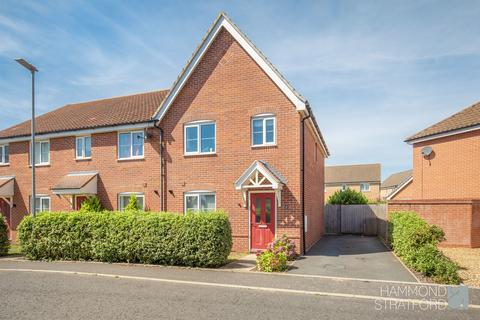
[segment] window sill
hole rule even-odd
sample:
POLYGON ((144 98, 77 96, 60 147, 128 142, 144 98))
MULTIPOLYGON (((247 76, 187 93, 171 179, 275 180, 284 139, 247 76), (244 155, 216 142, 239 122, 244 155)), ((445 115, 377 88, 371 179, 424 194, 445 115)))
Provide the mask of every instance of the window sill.
POLYGON ((0 167, 10 166, 9 165, 11 164, 9 163, 0 163, 0 167))
POLYGON ((121 158, 117 159, 117 162, 123 162, 134 161, 138 161, 145 160, 145 157, 133 157, 131 158, 121 158))
POLYGON ((264 144, 260 145, 251 145, 252 150, 253 149, 262 148, 270 148, 277 147, 277 144, 264 144))
MULTIPOLYGON (((50 163, 47 163, 43 164, 37 164, 35 165, 36 169, 38 167, 50 167, 51 164, 50 163)), ((30 169, 32 166, 33 165, 29 165, 30 169)))
POLYGON ((209 152, 207 153, 190 153, 184 154, 184 157, 194 157, 211 156, 216 156, 217 153, 215 152, 209 152))
POLYGON ((75 158, 75 161, 78 161, 76 162, 81 161, 91 161, 92 159, 91 157, 87 157, 85 158, 75 158))

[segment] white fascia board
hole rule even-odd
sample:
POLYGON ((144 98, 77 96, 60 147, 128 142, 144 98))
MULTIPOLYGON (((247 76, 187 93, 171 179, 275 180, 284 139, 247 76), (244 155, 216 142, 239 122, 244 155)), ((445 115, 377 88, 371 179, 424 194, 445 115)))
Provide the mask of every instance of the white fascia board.
POLYGON ((391 198, 393 197, 406 187, 409 183, 413 181, 413 176, 409 178, 409 179, 405 181, 399 186, 390 194, 388 195, 386 199, 389 200, 393 199, 391 198))
POLYGON ((262 56, 254 46, 250 42, 229 20, 225 15, 221 14, 200 46, 170 91, 167 97, 162 103, 160 108, 154 118, 159 121, 164 117, 169 108, 204 55, 218 34, 223 26, 232 36, 274 82, 296 107, 298 111, 306 110, 306 103, 301 99, 296 94, 262 56))
MULTIPOLYGON (((154 126, 154 122, 147 122, 135 124, 114 126, 102 127, 98 128, 86 129, 66 131, 54 133, 38 134, 35 136, 36 141, 63 137, 84 135, 88 135, 102 133, 122 131, 126 131, 143 129, 150 128, 154 126)), ((29 136, 23 136, 21 137, 16 137, 10 138, 0 139, 0 144, 26 141, 30 141, 31 137, 29 136)))
POLYGON ((480 125, 475 125, 477 126, 473 126, 465 128, 454 130, 447 132, 432 135, 425 137, 420 138, 407 141, 406 142, 411 145, 413 144, 431 140, 446 137, 477 130, 480 130, 480 125))

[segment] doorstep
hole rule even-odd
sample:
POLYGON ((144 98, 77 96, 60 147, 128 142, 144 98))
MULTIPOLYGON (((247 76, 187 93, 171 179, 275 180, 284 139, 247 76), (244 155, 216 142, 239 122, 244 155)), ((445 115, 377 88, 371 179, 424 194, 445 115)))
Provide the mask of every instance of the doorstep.
POLYGON ((246 272, 250 271, 256 267, 256 254, 250 254, 246 256, 245 256, 226 265, 218 269, 220 269, 234 271, 246 272))

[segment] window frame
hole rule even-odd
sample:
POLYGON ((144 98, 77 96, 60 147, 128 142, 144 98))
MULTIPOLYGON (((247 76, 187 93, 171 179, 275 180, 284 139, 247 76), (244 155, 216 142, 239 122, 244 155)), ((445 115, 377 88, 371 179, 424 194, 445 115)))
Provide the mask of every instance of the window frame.
MULTIPOLYGON (((31 194, 30 196, 30 201, 33 201, 35 213, 36 214, 43 212, 50 212, 51 210, 51 197, 48 195, 36 195, 36 196, 34 200, 31 194), (48 210, 41 210, 43 200, 48 200, 48 210), (40 207, 37 212, 37 208, 35 205, 35 200, 38 199, 39 199, 40 205, 40 207)), ((31 204, 30 202, 30 206, 31 208, 31 204)))
POLYGON ((146 135, 144 130, 136 130, 132 131, 119 131, 117 135, 117 160, 127 160, 144 159, 145 157, 145 139, 146 135), (130 134, 130 153, 129 157, 121 157, 120 146, 120 136, 123 134, 130 134), (140 132, 143 136, 142 151, 142 156, 133 156, 133 135, 135 134, 139 134, 140 132))
POLYGON ((341 187, 341 191, 346 191, 348 189, 348 185, 346 184, 342 184, 341 187))
POLYGON ((9 159, 10 161, 10 151, 9 144, 0 144, 0 166, 8 165, 10 164, 9 159), (6 161, 6 154, 5 150, 8 150, 8 161, 6 161))
POLYGON ((132 194, 136 196, 137 200, 138 198, 142 198, 143 200, 143 205, 141 209, 140 207, 140 210, 145 211, 145 193, 141 192, 122 192, 118 194, 117 198, 117 210, 123 212, 124 210, 125 209, 121 207, 121 199, 122 197, 126 197, 130 198, 132 194))
POLYGON ((216 129, 216 121, 212 120, 202 120, 198 121, 195 121, 184 124, 184 155, 203 155, 216 154, 217 146, 216 142, 217 138, 216 129), (201 132, 201 126, 206 125, 211 125, 212 123, 214 126, 214 151, 202 152, 201 149, 201 143, 202 139, 201 132), (197 151, 193 151, 187 152, 187 128, 196 128, 197 132, 197 151))
POLYGON ((363 192, 369 192, 371 191, 370 184, 371 183, 360 183, 360 191, 363 192), (369 188, 364 189, 363 190, 362 186, 366 186, 369 188))
POLYGON ((30 161, 29 165, 31 166, 34 164, 34 165, 37 166, 46 166, 50 165, 51 159, 50 153, 51 149, 51 147, 50 140, 37 140, 36 139, 35 144, 39 143, 40 145, 40 162, 35 164, 34 163, 35 161, 35 159, 32 159, 32 152, 31 141, 29 144, 29 161, 30 161), (48 161, 46 162, 42 162, 41 156, 42 152, 42 146, 44 143, 48 143, 48 161))
POLYGON ((251 119, 251 146, 254 147, 275 146, 277 142, 277 125, 276 116, 273 114, 262 114, 254 116, 251 119), (262 123, 263 126, 262 131, 262 143, 260 144, 255 144, 254 141, 254 126, 253 124, 255 120, 263 120, 262 123), (269 120, 273 120, 273 141, 271 142, 266 142, 266 131, 267 133, 266 125, 266 121, 269 120))
POLYGON ((213 195, 215 200, 213 209, 210 210, 215 211, 217 207, 217 203, 216 192, 212 191, 190 191, 184 193, 184 214, 188 214, 187 207, 187 197, 197 197, 197 210, 194 210, 194 212, 204 212, 207 210, 201 210, 200 206, 201 206, 200 196, 211 195, 213 195))
POLYGON ((91 159, 92 157, 92 144, 91 146, 92 141, 92 137, 88 135, 84 136, 77 136, 75 140, 75 158, 78 160, 82 160, 91 159), (85 156, 86 152, 86 146, 85 142, 86 138, 90 138, 90 155, 89 157, 85 156), (83 155, 81 156, 78 155, 78 142, 79 140, 83 140, 83 147, 82 149, 83 155))

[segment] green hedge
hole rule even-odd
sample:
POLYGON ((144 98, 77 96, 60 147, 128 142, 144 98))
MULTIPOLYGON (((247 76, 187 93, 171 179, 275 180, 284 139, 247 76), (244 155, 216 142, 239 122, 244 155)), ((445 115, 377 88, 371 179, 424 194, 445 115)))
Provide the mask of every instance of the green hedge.
POLYGON ((5 220, 5 219, 0 213, 0 256, 3 256, 8 254, 9 248, 10 246, 8 238, 7 227, 5 220))
POLYGON ((133 212, 103 212, 99 213, 61 212, 41 213, 36 217, 28 216, 24 218, 18 228, 18 237, 23 251, 27 258, 41 260, 91 260, 107 262, 123 262, 206 267, 216 267, 226 263, 232 244, 231 227, 227 216, 223 213, 219 212, 182 215, 167 213, 133 212))
POLYGON ((390 218, 390 241, 394 251, 407 265, 427 276, 431 277, 437 282, 449 284, 457 284, 461 281, 458 275, 458 266, 452 261, 445 256, 437 248, 438 243, 444 240, 444 231, 435 225, 430 225, 414 212, 394 212, 390 218))
POLYGON ((368 204, 368 200, 366 196, 361 192, 348 188, 345 190, 336 190, 328 199, 326 203, 336 205, 355 205, 368 204))

